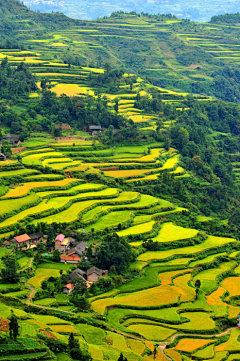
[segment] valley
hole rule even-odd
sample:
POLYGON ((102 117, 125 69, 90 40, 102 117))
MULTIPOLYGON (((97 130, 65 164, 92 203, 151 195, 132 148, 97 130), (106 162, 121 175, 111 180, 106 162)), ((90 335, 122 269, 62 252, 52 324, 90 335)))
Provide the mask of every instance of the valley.
MULTIPOLYGON (((7 36, 1 40, 0 59, 0 128, 1 132, 0 193, 0 360, 113 361, 183 361, 196 360, 229 361, 238 360, 240 352, 238 321, 240 311, 239 174, 239 124, 240 110, 239 106, 238 15, 218 17, 207 23, 196 23, 167 16, 120 14, 95 21, 72 20, 61 15, 33 13, 15 0, 10 0, 9 5, 20 7, 7 36)), ((6 10, 1 27, 9 23, 10 14, 6 10)))

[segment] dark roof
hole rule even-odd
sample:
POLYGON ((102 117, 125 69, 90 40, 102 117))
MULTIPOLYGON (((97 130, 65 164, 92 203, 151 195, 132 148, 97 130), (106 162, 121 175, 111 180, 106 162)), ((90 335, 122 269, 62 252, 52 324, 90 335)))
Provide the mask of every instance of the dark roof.
POLYGON ((94 273, 98 274, 99 276, 103 276, 102 275, 104 271, 100 269, 99 269, 96 267, 91 267, 91 268, 87 270, 87 276, 88 276, 94 273))
POLYGON ((84 275, 85 277, 86 273, 80 269, 78 268, 76 269, 71 273, 69 274, 68 279, 69 280, 73 280, 75 277, 82 278, 85 280, 84 275))
POLYGON ((31 234, 28 236, 32 239, 40 238, 43 237, 44 234, 41 232, 37 232, 33 234, 31 234))
POLYGON ((89 128, 91 130, 101 130, 101 126, 99 125, 90 125, 89 128))
POLYGON ((6 156, 2 153, 0 153, 0 157, 4 157, 6 156))
POLYGON ((10 140, 8 139, 15 140, 19 140, 19 135, 11 134, 7 134, 1 138, 3 139, 1 140, 10 140))
POLYGON ((76 246, 67 251, 67 254, 71 254, 71 253, 75 252, 79 255, 82 255, 85 251, 87 248, 87 246, 85 242, 81 242, 74 245, 76 246))

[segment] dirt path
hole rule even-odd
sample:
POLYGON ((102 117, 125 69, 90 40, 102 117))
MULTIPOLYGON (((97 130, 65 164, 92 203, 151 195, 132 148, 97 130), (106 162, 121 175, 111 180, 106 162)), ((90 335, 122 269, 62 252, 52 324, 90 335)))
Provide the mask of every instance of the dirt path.
POLYGON ((166 359, 167 360, 172 361, 172 359, 167 356, 166 356, 164 351, 167 345, 172 343, 177 337, 182 336, 192 336, 197 337, 202 336, 205 338, 215 338, 223 336, 227 334, 234 329, 238 328, 236 327, 232 327, 230 328, 229 328, 225 331, 221 333, 216 335, 217 334, 211 335, 207 335, 191 334, 177 333, 172 336, 169 341, 161 342, 158 347, 159 350, 163 355, 166 359))

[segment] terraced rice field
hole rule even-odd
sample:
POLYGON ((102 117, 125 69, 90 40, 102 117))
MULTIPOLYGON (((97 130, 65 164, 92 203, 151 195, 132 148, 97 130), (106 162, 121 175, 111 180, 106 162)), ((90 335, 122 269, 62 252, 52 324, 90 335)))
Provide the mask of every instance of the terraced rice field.
MULTIPOLYGON (((17 175, 24 177, 24 183, 16 185, 8 190, 0 199, 1 215, 5 217, 0 222, 0 238, 9 236, 18 229, 18 225, 62 223, 70 225, 78 219, 77 227, 84 228, 98 242, 102 235, 113 231, 130 242, 137 259, 131 264, 128 278, 120 285, 103 294, 98 294, 90 299, 93 311, 105 316, 107 324, 125 334, 120 334, 87 324, 74 324, 53 316, 35 315, 27 318, 28 314, 20 310, 15 313, 27 320, 21 320, 23 332, 27 334, 31 328, 40 327, 65 342, 72 331, 79 339, 81 346, 87 348, 95 361, 104 360, 117 360, 121 352, 131 361, 151 361, 154 357, 143 353, 147 347, 153 351, 155 343, 168 342, 172 336, 182 333, 185 337, 176 336, 175 346, 166 349, 164 353, 174 361, 189 361, 190 359, 219 361, 224 357, 230 360, 233 354, 227 356, 227 352, 239 352, 238 330, 233 330, 224 341, 216 345, 216 339, 203 337, 206 331, 210 334, 218 333, 218 319, 229 319, 234 321, 240 311, 240 307, 232 302, 240 293, 237 280, 240 272, 238 262, 238 242, 233 239, 209 235, 205 240, 197 239, 198 230, 177 225, 177 221, 185 209, 163 199, 140 193, 139 188, 135 188, 135 180, 148 179, 154 182, 163 170, 167 169, 175 176, 185 173, 178 164, 180 157, 172 147, 167 153, 159 142, 150 145, 115 147, 111 149, 91 149, 92 141, 80 142, 76 155, 81 161, 75 161, 68 149, 70 143, 64 142, 55 143, 47 148, 26 150, 22 152, 23 164, 48 166, 53 170, 44 175, 39 171, 20 169, 9 171, 5 169, 0 172, 0 177, 11 177, 17 175), (106 166, 126 166, 130 169, 104 170, 110 184, 116 184, 112 178, 122 177, 124 191, 114 185, 110 187, 101 182, 86 181, 85 175, 92 172, 104 178, 100 170, 106 166), (162 247, 157 251, 146 251, 142 241, 137 237, 151 238, 162 247), (73 170, 81 172, 81 178, 67 178, 64 172, 70 177, 73 170), (196 292, 195 283, 197 279, 201 281, 200 289, 196 292), (129 338, 133 334, 144 340, 129 338), (199 334, 199 338, 187 334, 199 334)), ((66 273, 72 266, 59 263, 42 263, 37 268, 34 275, 27 280, 28 284, 40 289, 42 281, 51 276, 59 278, 61 268, 66 273)), ((61 303, 59 310, 71 311, 74 306, 67 304, 68 296, 58 294, 35 301, 35 305, 49 307, 61 303)), ((19 265, 21 269, 28 266, 31 258, 25 256, 19 259, 19 265)), ((119 100, 122 106, 133 104, 134 100, 129 100, 124 96, 119 100)), ((9 293, 11 297, 21 296, 27 292, 23 290, 9 293)), ((8 308, 0 307, 0 313, 7 317, 10 312, 8 308)), ((198 215, 197 222, 203 222, 210 219, 198 215)), ((166 361, 162 353, 158 352, 156 359, 166 361)), ((0 289, 9 287, 12 285, 0 285, 0 289)), ((5 256, 4 252, 0 253, 0 257, 5 256)), ((80 313, 81 317, 85 317, 85 313, 80 313)), ((65 355, 61 356, 63 360, 67 359, 65 355)))
POLYGON ((190 229, 181 227, 175 225, 171 222, 167 223, 164 223, 157 237, 153 238, 154 241, 159 242, 171 242, 195 237, 198 233, 198 231, 194 229, 190 229))

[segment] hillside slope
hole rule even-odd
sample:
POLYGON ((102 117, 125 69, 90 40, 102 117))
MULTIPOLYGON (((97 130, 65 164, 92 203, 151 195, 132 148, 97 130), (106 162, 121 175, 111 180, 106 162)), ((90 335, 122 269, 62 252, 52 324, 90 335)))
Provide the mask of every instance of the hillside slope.
POLYGON ((134 73, 144 75, 156 85, 164 88, 168 88, 176 91, 210 95, 225 100, 233 102, 239 102, 240 68, 239 31, 240 27, 236 24, 236 19, 229 19, 226 26, 224 17, 214 18, 212 23, 196 23, 174 18, 170 15, 163 16, 159 15, 143 15, 116 13, 113 16, 95 21, 83 21, 73 20, 59 13, 53 14, 34 13, 15 0, 2 1, 0 12, 1 25, 5 38, 10 37, 23 44, 26 50, 38 49, 41 44, 47 58, 54 56, 60 61, 73 65, 77 65, 97 67, 102 66, 108 61, 112 67, 123 67, 134 73), (62 45, 61 52, 54 53, 55 47, 46 47, 42 40, 49 39, 49 45, 53 45, 54 35, 62 38, 62 45))

